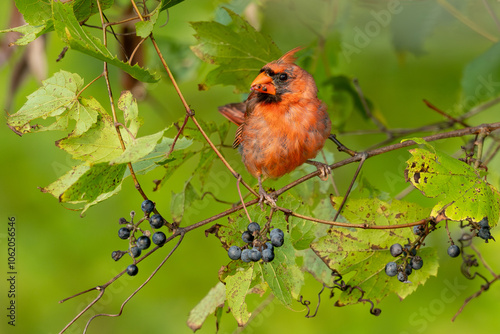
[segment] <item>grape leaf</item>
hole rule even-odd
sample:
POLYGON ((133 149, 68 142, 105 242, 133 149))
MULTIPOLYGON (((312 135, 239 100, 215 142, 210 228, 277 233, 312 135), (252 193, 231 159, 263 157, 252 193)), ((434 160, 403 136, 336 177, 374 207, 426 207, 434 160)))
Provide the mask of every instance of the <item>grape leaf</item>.
POLYGON ((146 136, 141 137, 133 140, 127 145, 126 150, 122 152, 120 156, 117 157, 110 161, 110 164, 118 164, 132 162, 136 162, 153 151, 157 146, 159 142, 163 137, 164 129, 154 134, 146 136))
MULTIPOLYGON (((346 283, 352 286, 357 286, 365 291, 364 297, 379 301, 390 293, 396 293, 400 298, 404 298, 416 290, 417 286, 424 283, 432 275, 436 275, 438 265, 435 250, 428 247, 423 248, 418 251, 424 262, 424 268, 414 272, 410 278, 413 284, 403 284, 393 277, 388 277, 385 273, 385 264, 394 259, 390 254, 388 248, 395 243, 405 244, 409 238, 415 238, 411 228, 393 229, 388 230, 362 229, 352 231, 346 228, 331 228, 327 235, 315 242, 310 246, 329 268, 336 271, 345 277, 346 283)), ((428 216, 428 210, 417 205, 417 204, 394 200, 390 204, 378 199, 361 199, 357 200, 349 200, 343 210, 343 216, 350 222, 354 224, 364 224, 368 226, 383 225, 397 225, 416 221, 428 216)), ((340 295, 338 305, 343 305, 357 303, 360 296, 358 292, 350 294, 349 289, 340 295)), ((324 268, 316 264, 309 259, 305 266, 311 265, 310 271, 314 272, 317 277, 325 278, 324 268)), ((342 198, 332 198, 332 202, 337 206, 341 203, 342 198)))
POLYGON ((182 220, 185 213, 186 208, 187 208, 196 200, 200 199, 200 197, 196 191, 191 183, 191 179, 185 182, 184 187, 182 191, 178 193, 172 193, 171 207, 171 211, 172 219, 175 223, 180 223, 182 220))
POLYGON ((486 51, 474 59, 465 67, 461 83, 462 89, 461 106, 464 112, 475 106, 500 95, 500 42, 497 42, 486 51))
POLYGON ((152 74, 149 70, 142 68, 137 64, 133 66, 125 62, 121 61, 115 56, 113 56, 110 52, 102 43, 99 39, 89 34, 81 27, 76 18, 70 5, 59 2, 53 2, 53 7, 54 23, 55 29, 61 39, 73 49, 82 52, 95 58, 113 65, 126 72, 138 80, 146 82, 155 82, 159 80, 158 75, 152 74))
POLYGON ((0 30, 0 33, 15 32, 22 34, 23 35, 14 42, 11 44, 22 46, 29 44, 40 36, 52 30, 53 30, 53 25, 51 20, 50 20, 40 25, 32 25, 28 24, 21 26, 3 30, 0 30))
POLYGON ((130 132, 135 136, 137 135, 139 129, 143 122, 143 121, 138 115, 138 108, 136 100, 130 91, 128 90, 122 92, 118 101, 117 105, 119 109, 123 111, 124 118, 125 120, 125 124, 130 132))
POLYGON ((207 295, 192 309, 189 315, 187 322, 188 325, 191 330, 195 331, 201 328, 207 317, 215 312, 217 308, 223 307, 225 301, 226 295, 226 287, 222 282, 218 282, 215 287, 211 289, 207 295))
POLYGON ((35 26, 44 24, 44 23, 52 18, 51 4, 51 0, 15 0, 16 7, 23 16, 24 20, 31 25, 35 26))
POLYGON ((497 224, 500 213, 500 196, 497 190, 491 185, 471 166, 436 150, 432 152, 422 148, 416 148, 408 151, 413 155, 407 162, 406 178, 427 197, 439 197, 439 201, 432 210, 431 216, 457 221, 468 220, 478 222, 487 216, 493 227, 497 224))
POLYGON ((95 99, 77 99, 77 95, 83 86, 83 80, 78 74, 66 72, 61 70, 42 82, 43 86, 28 96, 27 101, 18 112, 8 117, 8 124, 11 129, 20 135, 27 133, 34 132, 56 130, 66 130, 70 119, 76 120, 74 135, 78 135, 88 130, 97 120, 99 110, 102 108, 95 99), (53 123, 43 126, 43 125, 31 123, 39 119, 46 119, 49 118, 54 118, 53 123))
POLYGON ((195 36, 200 43, 190 48, 199 58, 208 63, 214 64, 219 66, 208 73, 202 86, 205 89, 217 84, 228 85, 234 85, 237 92, 247 92, 252 81, 262 66, 271 61, 277 59, 281 56, 281 52, 270 37, 257 31, 247 22, 237 14, 228 9, 225 9, 232 20, 227 26, 214 21, 208 22, 192 22, 191 25, 196 32, 195 36))
MULTIPOLYGON (((86 20, 91 16, 99 12, 99 9, 97 3, 98 0, 74 0, 73 9, 76 18, 79 23, 86 20)), ((99 3, 103 11, 109 8, 114 4, 114 0, 99 0, 99 3)))
POLYGON ((150 20, 140 21, 135 24, 136 26, 136 35, 140 37, 145 38, 149 36, 152 32, 158 18, 159 13, 159 11, 160 13, 159 6, 150 14, 149 19, 150 20))
POLYGON ((250 317, 250 313, 248 312, 246 303, 245 302, 245 298, 249 290, 250 284, 252 280, 253 270, 253 266, 249 266, 246 268, 241 270, 237 270, 234 275, 227 276, 225 280, 226 284, 226 298, 231 311, 239 326, 243 326, 247 322, 250 317))

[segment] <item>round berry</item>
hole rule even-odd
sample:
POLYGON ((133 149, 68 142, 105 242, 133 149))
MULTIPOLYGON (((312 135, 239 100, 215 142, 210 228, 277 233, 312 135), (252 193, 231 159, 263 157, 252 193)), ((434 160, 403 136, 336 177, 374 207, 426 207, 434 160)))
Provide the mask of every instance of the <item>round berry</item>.
POLYGON ((144 250, 150 247, 151 243, 151 241, 149 237, 143 235, 138 238, 136 242, 139 249, 144 250))
POLYGON ((390 252, 393 257, 396 257, 402 254, 403 250, 401 244, 397 243, 390 246, 390 252))
POLYGON ((248 226, 247 228, 249 232, 253 234, 253 232, 257 231, 258 233, 260 230, 260 226, 259 224, 255 222, 251 222, 248 226))
POLYGON ((268 250, 274 251, 274 247, 273 246, 270 242, 266 242, 265 245, 265 249, 270 249, 268 250))
POLYGON ((424 234, 425 230, 425 227, 422 225, 417 225, 413 227, 413 232, 414 234, 419 236, 423 234, 424 234))
POLYGON ((242 239, 245 243, 249 243, 253 242, 254 238, 252 234, 248 231, 244 231, 242 235, 242 239))
POLYGON ((119 219, 119 224, 127 224, 128 223, 126 219, 122 217, 120 218, 119 219))
POLYGON ((281 247, 283 245, 284 241, 284 240, 283 236, 275 234, 271 236, 271 244, 275 247, 281 247))
POLYGON ((487 217, 484 217, 479 223, 478 221, 478 225, 482 228, 489 228, 490 226, 489 227, 489 222, 487 217))
POLYGON ((410 263, 408 263, 405 268, 405 273, 407 276, 411 275, 412 271, 412 267, 410 263))
POLYGON ((270 234, 271 239, 273 235, 279 235, 283 238, 284 237, 284 233, 281 229, 277 228, 276 228, 272 230, 271 229, 270 234))
POLYGON ((155 214, 149 218, 149 221, 152 228, 157 229, 161 228, 163 225, 163 219, 161 215, 159 214, 155 214))
POLYGON ((477 235, 481 238, 485 240, 491 239, 492 237, 489 228, 482 228, 484 227, 480 228, 477 235))
POLYGON ((134 264, 130 264, 132 265, 129 265, 126 269, 127 274, 131 276, 133 276, 137 275, 138 271, 138 267, 134 264))
POLYGON ((133 258, 136 258, 140 256, 141 254, 141 249, 137 248, 139 247, 133 246, 135 247, 130 248, 130 253, 133 258))
POLYGON ((419 256, 414 256, 410 261, 411 266, 414 270, 418 270, 422 268, 423 264, 423 261, 421 257, 419 256))
POLYGON ((386 264, 385 271, 388 276, 392 277, 396 275, 397 273, 397 264, 394 262, 390 262, 386 264))
POLYGON ((400 282, 406 282, 407 280, 407 275, 403 272, 398 272, 397 277, 400 282))
POLYGON ((251 261, 255 262, 259 261, 262 257, 262 255, 260 251, 258 249, 254 248, 250 251, 249 257, 251 261))
POLYGON ((119 229, 118 234, 119 238, 122 239, 128 239, 130 236, 130 230, 128 228, 124 227, 123 227, 119 229))
POLYGON ((155 232, 152 237, 152 242, 157 245, 159 246, 163 246, 165 244, 166 240, 166 236, 163 232, 159 231, 157 232, 155 232))
POLYGON ((244 249, 243 251, 242 249, 241 255, 241 259, 242 261, 247 263, 251 261, 249 255, 250 257, 250 250, 248 249, 244 249))
POLYGON ((153 202, 151 200, 147 199, 142 202, 141 207, 142 211, 146 214, 148 214, 152 212, 154 210, 155 206, 153 202))
POLYGON ((450 245, 447 251, 449 256, 453 258, 457 257, 459 256, 461 252, 459 247, 456 245, 450 245))
POLYGON ((237 246, 231 246, 228 250, 228 254, 229 258, 233 260, 237 260, 240 259, 242 253, 241 249, 237 246))
POLYGON ((273 253, 272 249, 267 248, 262 251, 262 258, 264 262, 271 262, 274 258, 274 251, 273 253))

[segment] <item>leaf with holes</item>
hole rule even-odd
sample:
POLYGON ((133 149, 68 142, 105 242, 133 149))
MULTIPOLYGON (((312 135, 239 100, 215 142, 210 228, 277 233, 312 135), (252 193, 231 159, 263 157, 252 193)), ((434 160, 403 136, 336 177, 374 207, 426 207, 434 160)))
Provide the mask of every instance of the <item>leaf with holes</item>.
POLYGON ((487 216, 493 227, 497 224, 500 212, 500 196, 497 189, 484 180, 480 173, 471 166, 434 149, 433 152, 423 148, 416 148, 409 151, 413 156, 407 161, 406 178, 426 196, 432 198, 437 197, 439 201, 432 210, 431 215, 439 220, 448 219, 456 221, 469 220, 478 222, 487 216))

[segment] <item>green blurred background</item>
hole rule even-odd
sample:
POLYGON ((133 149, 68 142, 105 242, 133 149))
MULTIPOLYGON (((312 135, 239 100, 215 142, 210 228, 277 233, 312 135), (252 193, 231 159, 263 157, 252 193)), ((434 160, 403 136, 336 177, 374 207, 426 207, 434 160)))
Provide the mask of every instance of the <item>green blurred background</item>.
MULTIPOLYGON (((413 128, 444 119, 421 103, 424 98, 449 113, 459 113, 460 83, 464 66, 492 46, 493 42, 485 38, 452 15, 436 1, 307 1, 257 0, 258 22, 284 52, 298 45, 314 48, 317 44, 317 30, 326 38, 326 49, 332 52, 328 62, 333 73, 358 78, 364 93, 374 104, 376 112, 382 115, 390 128, 413 128), (403 10, 389 15, 387 25, 375 17, 399 4, 403 10), (372 35, 363 41, 360 35, 368 26, 372 35), (346 43, 357 48, 355 53, 346 54, 346 43), (327 20, 333 23, 322 31, 327 20), (340 43, 344 43, 343 51, 338 52, 340 43)), ((6 275, 6 238, 8 217, 15 216, 17 221, 17 320, 15 328, 6 325, 6 278, 0 280, 0 293, 2 302, 1 333, 57 333, 96 295, 94 291, 59 305, 58 300, 105 282, 123 269, 129 260, 113 261, 110 256, 113 250, 124 248, 124 242, 117 237, 118 219, 140 209, 141 198, 128 178, 121 193, 90 209, 83 218, 37 188, 50 184, 76 163, 54 145, 66 133, 43 133, 19 137, 2 124, 0 130, 0 187, 0 212, 3 223, 0 229, 2 278, 6 275)), ((245 329, 243 333, 275 333, 279 332, 338 333, 498 333, 500 326, 499 286, 494 285, 479 298, 472 301, 453 324, 450 320, 466 298, 479 289, 480 280, 469 281, 460 274, 460 260, 446 257, 446 235, 442 229, 426 245, 437 247, 441 255, 439 274, 403 301, 391 295, 379 304, 383 312, 378 318, 368 314, 368 304, 339 308, 324 293, 318 317, 306 320, 303 306, 296 302, 290 311, 274 301, 245 329)), ((90 324, 89 333, 190 333, 186 323, 188 313, 218 281, 217 271, 228 262, 226 253, 214 237, 206 237, 201 229, 188 234, 181 246, 151 282, 132 299, 118 318, 100 317, 90 324)), ((155 35, 189 103, 201 120, 212 120, 219 124, 226 121, 217 112, 217 106, 245 98, 233 93, 232 87, 214 87, 207 91, 199 91, 198 86, 210 68, 192 55, 188 47, 196 43, 189 21, 227 20, 219 6, 224 5, 241 14, 250 1, 221 1, 187 0, 169 10, 168 25, 155 29, 155 35)), ((171 85, 164 74, 160 83, 147 86, 149 97, 140 104, 140 113, 145 121, 140 135, 150 134, 183 117, 184 111, 171 85)), ((81 333, 90 315, 101 312, 116 313, 124 299, 140 285, 174 245, 168 245, 140 264, 140 273, 135 277, 124 276, 109 288, 103 299, 66 333, 81 333)), ((403 177, 404 161, 409 158, 408 151, 401 150, 368 160, 361 175, 374 187, 394 196, 407 187, 403 177)), ((47 56, 49 76, 60 69, 77 72, 87 83, 102 72, 101 63, 75 51, 69 51, 60 63, 54 62, 64 45, 53 35, 47 39, 47 56)), ((172 192, 179 192, 193 169, 183 168, 159 192, 152 192, 153 180, 162 176, 160 169, 140 178, 142 186, 164 215, 169 218, 172 192)), ((500 32, 482 1, 452 1, 455 7, 490 34, 500 37, 500 32)), ((185 224, 194 223, 228 208, 207 198, 193 207, 185 224)), ((18 48, 12 58, 0 68, 0 102, 6 101, 11 74, 24 49, 18 48)), ((344 135, 339 136, 347 146, 360 151, 385 139, 382 135, 344 135)), ((11 113, 16 112, 39 83, 30 75, 15 94, 11 113)), ((375 129, 374 125, 354 111, 343 126, 344 131, 375 129)), ((477 245, 495 270, 499 270, 498 245, 494 243, 477 245)), ((227 172, 227 186, 216 188, 215 194, 228 201, 237 201, 235 182, 227 172)), ((495 107, 469 120, 471 126, 500 120, 500 109, 495 107)), ((315 305, 317 293, 322 286, 307 274, 303 295, 315 305)), ((355 165, 336 170, 334 176, 341 192, 346 189, 355 165)), ((249 182, 257 183, 245 172, 236 151, 224 150, 225 156, 249 182)), ((107 92, 102 80, 85 92, 107 105, 107 92)), ((223 314, 219 333, 231 333, 238 329, 230 314, 223 314)), ((12 2, 0 2, 0 27, 7 28, 12 2)), ((437 145, 451 154, 459 150, 462 140, 454 139, 437 145)), ((406 198, 430 207, 433 202, 414 192, 406 198)), ((199 333, 215 333, 215 320, 210 316, 199 333)), ((255 309, 263 299, 252 295, 246 299, 250 310, 255 309)), ((159 66, 151 51, 146 57, 149 68, 159 66)), ((114 67, 110 71, 115 87, 119 87, 119 73, 114 67)), ((496 157, 489 170, 500 171, 500 159, 496 157)), ((314 74, 319 84, 324 71, 320 64, 314 74)), ((268 185, 277 187, 291 181, 286 177, 268 185)), ((499 2, 487 1, 496 13, 500 13, 499 2)), ((498 187, 498 175, 489 180, 498 187)), ((335 152, 334 146, 329 143, 325 150, 335 152)), ((158 20, 168 21, 164 11, 158 20)), ((344 156, 335 153, 335 159, 340 161, 344 156)), ((230 136, 236 131, 232 125, 230 136)))

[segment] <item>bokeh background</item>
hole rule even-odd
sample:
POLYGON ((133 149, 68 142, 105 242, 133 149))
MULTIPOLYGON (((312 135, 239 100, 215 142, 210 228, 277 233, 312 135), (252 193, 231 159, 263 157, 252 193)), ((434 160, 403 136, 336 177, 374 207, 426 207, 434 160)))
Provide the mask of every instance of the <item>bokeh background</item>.
MULTIPOLYGON (((123 269, 129 260, 113 261, 110 255, 113 250, 124 248, 124 242, 117 237, 118 219, 140 209, 141 199, 129 178, 120 194, 90 209, 84 217, 64 207, 54 198, 37 189, 51 183, 76 163, 53 144, 66 133, 42 133, 18 137, 2 122, 0 132, 0 266, 1 333, 57 333, 96 295, 94 291, 59 305, 58 300, 105 282, 123 269), (11 215, 17 219, 17 319, 15 328, 6 325, 6 245, 7 221, 11 215)), ((318 32, 324 37, 332 73, 358 78, 363 91, 390 128, 413 128, 444 119, 421 103, 424 98, 455 116, 460 113, 461 78, 466 65, 491 47, 494 42, 471 28, 445 7, 446 1, 389 1, 261 0, 252 5, 256 12, 246 11, 284 52, 300 44, 313 50, 318 44, 318 32), (379 18, 383 10, 390 15, 379 18)), ((481 280, 470 281, 460 274, 460 260, 447 257, 446 231, 440 230, 427 242, 441 253, 439 273, 402 302, 393 294, 379 303, 382 313, 378 318, 368 314, 368 304, 339 308, 324 293, 318 316, 307 320, 303 306, 296 302, 291 311, 273 301, 242 333, 470 333, 498 333, 500 326, 499 286, 494 285, 478 299, 473 300, 453 324, 451 319, 466 298, 479 289, 481 280)), ((120 318, 100 317, 91 324, 88 333, 190 333, 186 323, 189 312, 218 281, 218 269, 229 262, 226 253, 214 237, 206 237, 201 229, 189 233, 180 247, 153 280, 130 301, 120 318)), ((221 1, 187 0, 160 15, 160 21, 169 22, 154 32, 188 102, 196 112, 198 119, 226 122, 217 112, 217 106, 241 100, 245 96, 234 94, 232 87, 217 86, 203 92, 197 89, 210 67, 195 57, 188 48, 196 42, 189 21, 226 20, 221 5, 242 14, 251 1, 221 1)), ((167 76, 158 83, 146 86, 148 97, 140 103, 140 113, 145 121, 140 135, 153 133, 183 117, 184 111, 167 76)), ((368 160, 361 176, 374 187, 393 197, 407 187, 403 177, 404 161, 409 158, 408 151, 401 150, 368 160)), ((124 276, 113 285, 94 309, 75 324, 67 333, 81 333, 89 316, 95 312, 116 313, 124 299, 145 279, 173 246, 166 246, 141 264, 138 277, 124 276)), ((63 47, 56 35, 47 38, 46 53, 49 76, 61 69, 77 72, 87 83, 102 72, 102 63, 70 50, 61 62, 55 62, 63 47)), ((10 114, 19 109, 39 84, 31 73, 13 96, 9 91, 12 73, 24 50, 16 47, 13 56, 0 67, 0 101, 4 109, 9 96, 13 98, 10 114)), ((153 180, 162 176, 161 169, 140 178, 143 187, 165 216, 169 217, 172 192, 179 192, 192 171, 194 161, 175 174, 159 191, 153 192, 153 180)), ((449 1, 461 13, 490 35, 500 38, 500 31, 488 8, 500 15, 500 4, 496 1, 463 1, 449 1)), ((384 140, 381 134, 351 135, 352 131, 377 129, 373 124, 354 110, 342 124, 342 141, 352 149, 362 150, 384 140)), ((184 224, 193 223, 218 213, 228 207, 207 198, 197 204, 184 224)), ((226 181, 215 194, 228 201, 237 201, 236 184, 228 171, 226 181)), ((498 243, 477 244, 495 271, 499 270, 498 243)), ((469 120, 471 125, 500 120, 500 108, 494 107, 469 120)), ((345 191, 355 166, 347 166, 333 173, 339 189, 345 191)), ((314 304, 321 285, 307 274, 303 295, 314 304)), ((235 151, 223 150, 225 156, 248 181, 256 183, 245 171, 235 151)), ((231 314, 223 314, 219 333, 232 333, 239 330, 231 314)), ((107 91, 102 80, 85 92, 107 104, 107 91)), ((0 28, 8 27, 12 1, 1 1, 0 6, 0 28)), ((465 143, 460 138, 437 144, 452 155, 465 143)), ((407 198, 430 207, 434 202, 413 191, 407 198)), ((110 68, 116 98, 121 90, 118 70, 110 68)), ((209 317, 199 333, 215 333, 215 317, 209 317)), ((251 295, 246 299, 251 311, 265 299, 251 295)), ((147 67, 157 68, 159 62, 151 51, 146 57, 147 67)), ((492 171, 500 171, 500 161, 498 157, 489 165, 492 171)), ((342 159, 330 142, 326 147, 338 160, 342 159)), ((291 181, 286 177, 269 185, 277 187, 291 181)), ((320 66, 314 75, 320 79, 326 70, 320 66)), ((498 187, 500 179, 492 173, 490 181, 498 187)), ((125 7, 129 2, 122 0, 118 4, 125 7)))

